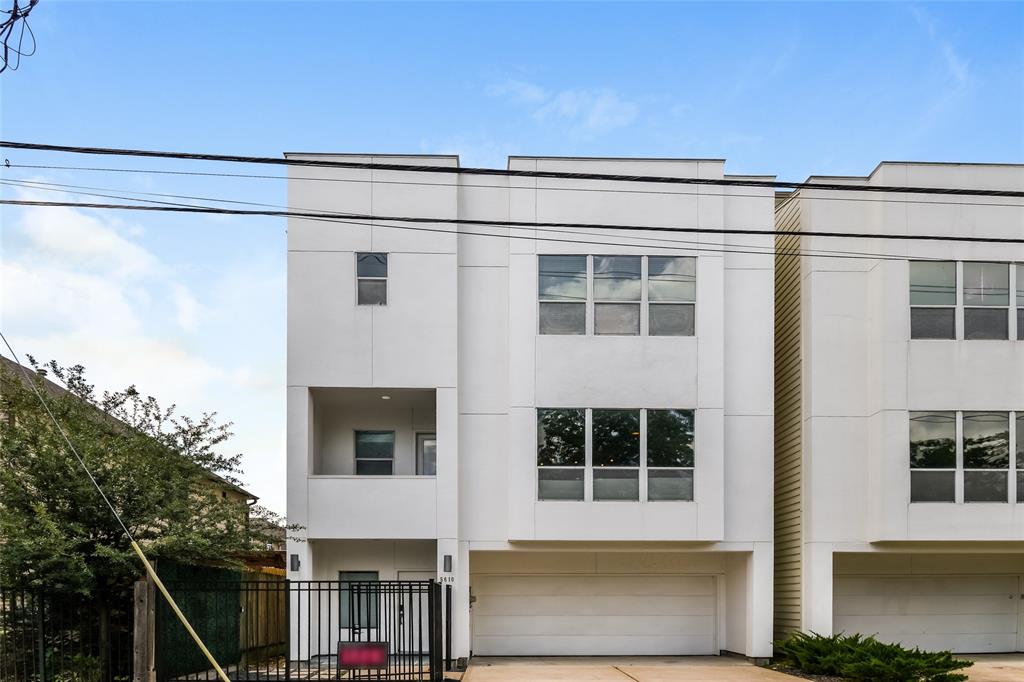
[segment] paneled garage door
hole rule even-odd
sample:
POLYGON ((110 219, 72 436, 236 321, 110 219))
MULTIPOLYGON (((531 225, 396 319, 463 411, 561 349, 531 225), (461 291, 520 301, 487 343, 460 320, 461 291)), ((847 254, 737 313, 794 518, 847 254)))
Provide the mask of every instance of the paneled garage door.
POLYGON ((1019 577, 1014 576, 924 577, 846 577, 836 577, 834 584, 834 632, 875 634, 879 639, 933 650, 945 649, 963 653, 1010 652, 1018 650, 1018 628, 1021 617, 1019 577))
POLYGON ((563 575, 555 576, 521 575, 474 575, 471 582, 476 600, 471 609, 474 655, 660 655, 715 654, 716 593, 715 578, 708 576, 563 575))

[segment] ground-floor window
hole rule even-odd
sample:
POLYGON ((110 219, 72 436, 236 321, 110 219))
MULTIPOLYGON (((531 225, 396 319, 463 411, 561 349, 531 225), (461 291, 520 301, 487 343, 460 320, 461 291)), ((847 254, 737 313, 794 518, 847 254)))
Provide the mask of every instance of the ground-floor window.
POLYGON ((342 588, 339 592, 339 627, 350 628, 354 626, 358 628, 378 628, 378 597, 370 590, 361 591, 357 589, 350 591, 348 586, 353 583, 374 583, 379 581, 379 573, 375 571, 339 571, 339 580, 342 588), (357 595, 355 600, 350 599, 353 592, 357 595))

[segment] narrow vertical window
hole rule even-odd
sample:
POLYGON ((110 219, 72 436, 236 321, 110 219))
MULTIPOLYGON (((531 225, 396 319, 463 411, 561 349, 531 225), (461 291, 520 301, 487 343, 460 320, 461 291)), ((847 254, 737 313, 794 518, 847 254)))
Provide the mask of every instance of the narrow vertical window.
POLYGON ((964 479, 964 502, 1008 502, 1009 449, 1009 431, 1008 412, 963 412, 963 457, 964 479))
POLYGON ((648 483, 647 488, 647 501, 677 500, 693 501, 694 453, 694 412, 689 410, 663 409, 659 410, 647 410, 647 440, 646 459, 648 483))
POLYGON ((963 265, 964 339, 1008 339, 1009 278, 1009 265, 1005 263, 989 263, 968 262, 963 265))
POLYGON ((357 292, 357 304, 362 305, 387 305, 388 253, 356 253, 357 292))
POLYGON ((956 414, 952 412, 909 412, 909 461, 911 472, 911 502, 955 502, 956 454, 956 414))
POLYGON ((956 262, 912 261, 909 263, 911 330, 911 339, 956 339, 955 321, 956 313, 956 262))
POLYGON ((1017 340, 1024 340, 1024 264, 1016 264, 1016 298, 1017 340))
POLYGON ((355 474, 360 475, 393 475, 395 435, 394 431, 355 431, 355 474))
POLYGON ((562 334, 581 335, 586 333, 587 269, 587 256, 539 256, 539 333, 544 334, 562 334))
POLYGON ((582 501, 584 497, 584 476, 586 460, 585 449, 585 409, 537 409, 537 428, 538 500, 565 500, 582 501))
POLYGON ((593 499, 597 501, 606 500, 639 501, 640 431, 640 410, 609 410, 595 409, 592 414, 593 482, 593 499))
POLYGON ((696 268, 696 257, 676 257, 650 256, 648 260, 648 333, 652 336, 693 336, 695 332, 696 268))
POLYGON ((1024 502, 1024 410, 1016 411, 1016 458, 1017 480, 1017 502, 1024 502))
POLYGON ((600 335, 640 335, 641 271, 641 256, 594 256, 594 333, 600 335))

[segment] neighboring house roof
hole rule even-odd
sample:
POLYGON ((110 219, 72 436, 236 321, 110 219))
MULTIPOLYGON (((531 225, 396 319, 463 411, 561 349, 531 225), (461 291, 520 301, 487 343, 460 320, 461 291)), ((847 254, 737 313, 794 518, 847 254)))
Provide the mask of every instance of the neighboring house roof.
MULTIPOLYGON (((37 373, 33 368, 22 365, 0 354, 0 365, 20 380, 24 379, 24 372, 39 376, 42 380, 46 393, 53 397, 57 398, 72 394, 67 389, 51 380, 47 376, 37 373)), ((203 469, 204 475, 212 482, 222 487, 235 492, 252 501, 258 500, 258 497, 240 486, 209 470, 203 469)), ((110 417, 123 426, 128 426, 115 418, 110 417)))

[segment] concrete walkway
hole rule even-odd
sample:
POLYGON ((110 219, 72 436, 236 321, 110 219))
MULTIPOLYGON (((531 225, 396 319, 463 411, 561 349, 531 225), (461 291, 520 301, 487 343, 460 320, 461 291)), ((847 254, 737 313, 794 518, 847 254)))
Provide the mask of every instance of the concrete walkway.
POLYGON ((797 678, 755 666, 740 658, 712 657, 548 657, 474 657, 467 672, 463 678, 463 682, 563 682, 567 681, 622 682, 717 682, 725 681, 740 682, 797 682, 797 678))
POLYGON ((965 657, 975 662, 974 666, 964 671, 969 677, 969 682, 1024 682, 1024 654, 993 654, 989 655, 974 655, 965 657))

